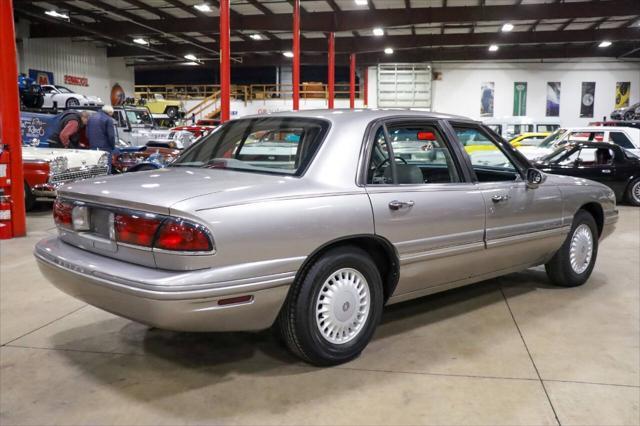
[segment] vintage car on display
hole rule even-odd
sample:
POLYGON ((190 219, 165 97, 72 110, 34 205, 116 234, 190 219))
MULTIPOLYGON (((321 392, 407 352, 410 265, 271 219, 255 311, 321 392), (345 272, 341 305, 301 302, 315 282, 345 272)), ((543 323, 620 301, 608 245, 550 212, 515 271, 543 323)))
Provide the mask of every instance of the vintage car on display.
POLYGON ((205 136, 215 129, 218 126, 200 125, 197 124, 193 125, 187 125, 177 126, 170 129, 170 132, 183 132, 185 131, 191 133, 196 140, 201 137, 205 136))
POLYGON ((116 123, 119 139, 129 145, 139 147, 144 146, 149 142, 172 142, 180 149, 185 148, 191 144, 195 139, 192 133, 185 130, 173 131, 169 129, 161 129, 156 127, 152 116, 148 109, 144 107, 137 107, 123 106, 121 107, 114 107, 114 113, 113 118, 116 123))
POLYGON ((482 120, 485 125, 507 140, 510 140, 519 135, 525 133, 550 133, 560 128, 560 122, 559 118, 549 117, 541 118, 537 118, 522 116, 507 116, 505 117, 496 117, 486 118, 482 120))
POLYGON ((635 128, 640 129, 640 117, 631 121, 615 121, 617 120, 609 121, 598 121, 589 123, 589 126, 622 127, 631 127, 635 128))
POLYGON ((536 146, 540 144, 544 139, 550 135, 550 132, 526 132, 528 133, 523 133, 509 140, 510 144, 515 147, 526 146, 536 146))
POLYGON ((53 212, 58 234, 39 241, 34 254, 45 277, 61 290, 103 310, 162 329, 200 332, 258 330, 276 326, 290 350, 308 362, 319 365, 334 365, 354 359, 366 347, 379 323, 384 306, 544 264, 553 284, 569 287, 585 284, 594 268, 600 241, 612 232, 618 217, 614 192, 606 186, 586 179, 546 174, 534 168, 519 152, 479 122, 456 116, 400 110, 314 110, 247 117, 228 122, 186 150, 168 168, 94 179, 62 186, 53 212), (465 150, 458 136, 474 132, 474 140, 490 143, 501 158, 492 164, 477 164, 465 150), (396 156, 391 134, 413 134, 417 156, 396 156), (264 155, 272 147, 278 155, 264 155), (437 155, 421 155, 435 149, 437 155))
POLYGON ((93 177, 104 176, 109 173, 108 154, 102 151, 83 149, 48 148, 22 145, 25 197, 25 203, 27 210, 33 209, 37 199, 42 198, 53 200, 57 195, 57 191, 63 184, 93 177))
POLYGON ((54 108, 54 106, 69 108, 82 107, 100 107, 104 105, 104 102, 99 97, 91 96, 86 96, 72 91, 64 86, 56 85, 41 85, 44 92, 44 102, 42 106, 45 108, 54 108))
POLYGON ((624 120, 629 121, 634 119, 636 115, 636 109, 640 108, 640 101, 627 107, 617 109, 610 113, 610 118, 613 120, 624 120))
POLYGON ((177 100, 166 100, 162 94, 154 94, 153 98, 143 98, 138 101, 139 105, 146 106, 153 115, 166 115, 167 117, 172 119, 181 118, 185 115, 182 102, 177 100))
POLYGON ((167 146, 166 144, 150 142, 148 145, 140 147, 120 147, 117 152, 113 154, 111 165, 112 173, 120 173, 152 170, 165 167, 173 161, 181 152, 181 150, 167 146))
POLYGON ((566 145, 535 163, 536 167, 545 172, 594 180, 610 187, 614 192, 618 200, 625 201, 640 207, 640 157, 635 155, 615 144, 603 142, 579 142, 566 145))
POLYGON ((27 108, 41 108, 44 102, 44 92, 41 86, 34 80, 24 74, 20 74, 18 77, 18 83, 19 97, 21 105, 27 108))

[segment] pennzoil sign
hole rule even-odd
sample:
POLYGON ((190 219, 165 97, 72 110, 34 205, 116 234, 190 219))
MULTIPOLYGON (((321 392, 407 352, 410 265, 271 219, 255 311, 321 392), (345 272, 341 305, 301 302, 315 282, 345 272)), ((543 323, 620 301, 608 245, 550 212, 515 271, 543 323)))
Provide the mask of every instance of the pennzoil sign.
POLYGON ((64 83, 68 85, 71 85, 87 87, 89 86, 88 79, 89 78, 76 76, 68 75, 64 75, 64 83))

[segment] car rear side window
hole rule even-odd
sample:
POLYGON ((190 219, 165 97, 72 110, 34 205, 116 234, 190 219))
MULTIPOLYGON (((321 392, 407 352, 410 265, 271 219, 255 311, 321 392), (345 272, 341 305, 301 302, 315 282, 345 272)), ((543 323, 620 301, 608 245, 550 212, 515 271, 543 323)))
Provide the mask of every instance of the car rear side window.
POLYGON ((325 120, 284 117, 269 117, 231 121, 185 151, 171 166, 178 167, 192 167, 217 168, 249 172, 299 175, 303 173, 317 151, 329 128, 329 124, 325 120))

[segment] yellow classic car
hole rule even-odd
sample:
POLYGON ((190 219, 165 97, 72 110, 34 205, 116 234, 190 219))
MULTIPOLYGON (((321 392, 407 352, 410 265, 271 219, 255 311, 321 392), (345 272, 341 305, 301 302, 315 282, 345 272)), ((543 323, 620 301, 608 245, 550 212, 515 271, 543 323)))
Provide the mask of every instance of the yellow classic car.
POLYGON ((153 98, 149 98, 143 101, 144 105, 148 108, 151 113, 155 115, 166 114, 170 119, 179 118, 183 118, 185 113, 184 112, 182 102, 177 100, 168 100, 164 98, 162 94, 155 94, 153 98))
POLYGON ((528 133, 523 133, 509 140, 509 143, 516 148, 520 146, 536 146, 550 134, 549 132, 526 132, 528 133))

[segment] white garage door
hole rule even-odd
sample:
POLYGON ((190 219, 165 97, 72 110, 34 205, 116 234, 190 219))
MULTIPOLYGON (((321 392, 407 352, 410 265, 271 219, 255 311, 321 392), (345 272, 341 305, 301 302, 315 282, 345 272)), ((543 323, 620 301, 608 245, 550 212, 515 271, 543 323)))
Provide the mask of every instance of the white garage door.
POLYGON ((377 83, 378 107, 384 108, 389 107, 420 108, 431 109, 431 65, 422 63, 398 63, 396 64, 379 64, 377 72, 377 83))

